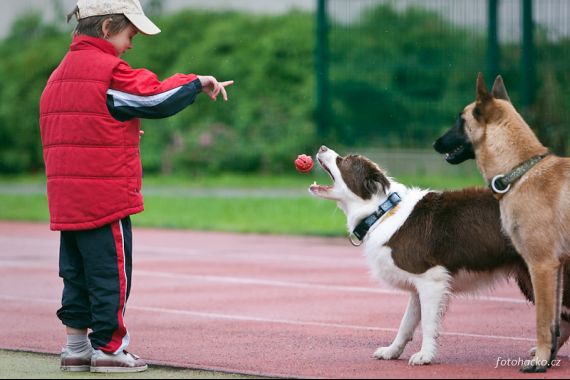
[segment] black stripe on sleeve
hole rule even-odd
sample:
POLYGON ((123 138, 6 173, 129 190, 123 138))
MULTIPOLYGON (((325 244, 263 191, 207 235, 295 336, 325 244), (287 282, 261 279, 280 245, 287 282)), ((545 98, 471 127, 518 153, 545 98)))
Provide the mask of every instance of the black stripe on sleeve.
POLYGON ((182 86, 173 94, 162 102, 153 106, 145 106, 141 104, 140 106, 114 106, 114 96, 107 93, 107 106, 109 111, 114 118, 122 122, 135 118, 157 119, 169 117, 179 112, 194 102, 196 97, 202 91, 202 85, 198 78, 182 86))

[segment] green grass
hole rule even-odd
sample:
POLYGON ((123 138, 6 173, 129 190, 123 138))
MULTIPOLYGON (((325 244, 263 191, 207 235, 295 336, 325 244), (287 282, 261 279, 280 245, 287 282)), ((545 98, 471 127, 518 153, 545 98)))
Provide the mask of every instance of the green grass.
MULTIPOLYGON (((228 176, 192 179, 184 178, 145 178, 145 188, 167 190, 159 195, 145 194, 145 211, 133 217, 133 224, 138 227, 154 227, 235 232, 333 236, 344 236, 346 232, 344 215, 333 202, 312 197, 304 191, 314 180, 323 184, 330 184, 328 177, 320 175, 301 175, 294 177, 228 176), (270 198, 248 197, 194 196, 187 194, 183 190, 202 189, 216 189, 214 188, 235 189, 292 189, 299 190, 299 197, 274 197, 270 198)), ((47 199, 45 195, 32 192, 28 193, 18 190, 20 186, 37 186, 42 191, 43 177, 26 177, 22 178, 0 178, 0 219, 22 221, 48 221, 47 199), (11 186, 16 190, 10 191, 11 186)), ((430 177, 414 176, 398 178, 402 183, 430 189, 457 188, 482 185, 481 177, 430 177)))
POLYGON ((47 199, 45 195, 30 195, 24 194, 20 195, 4 194, 0 194, 0 219, 3 220, 26 221, 49 221, 49 215, 47 205, 47 199))
POLYGON ((290 175, 276 176, 254 175, 224 174, 212 176, 194 176, 190 177, 174 176, 170 177, 150 176, 145 176, 144 181, 144 185, 159 186, 186 187, 199 188, 291 188, 306 187, 315 180, 320 181, 327 180, 328 176, 320 170, 310 174, 302 175, 290 175))
MULTIPOLYGON (((330 182, 329 177, 319 168, 309 174, 299 175, 286 175, 276 176, 254 175, 227 174, 208 176, 144 176, 144 186, 183 188, 240 188, 245 189, 268 188, 306 188, 314 181, 325 184, 330 182)), ((455 189, 468 186, 483 186, 484 182, 479 175, 462 176, 428 175, 418 174, 420 175, 406 175, 394 177, 400 182, 410 186, 425 187, 436 189, 455 189)), ((45 185, 45 178, 43 174, 38 175, 12 176, 0 175, 0 185, 6 186, 13 185, 45 185)))
POLYGON ((113 378, 126 379, 134 378, 170 379, 245 379, 262 378, 217 372, 157 366, 150 365, 148 370, 144 372, 128 374, 96 374, 88 372, 64 372, 59 369, 59 356, 53 355, 30 353, 15 351, 0 350, 0 375, 2 378, 19 379, 31 379, 35 378, 42 379, 54 378, 69 379, 87 379, 102 378, 109 379, 113 378))
MULTIPOLYGON (((143 181, 145 186, 189 187, 194 188, 294 188, 301 186, 307 186, 315 180, 320 181, 326 181, 328 177, 320 168, 309 174, 299 175, 301 174, 275 176, 259 175, 228 174, 224 174, 205 176, 202 175, 198 176, 167 176, 145 175, 143 181)), ((0 175, 0 185, 32 185, 45 184, 45 177, 43 172, 35 175, 22 175, 18 176, 0 175)))
POLYGON ((345 217, 343 213, 337 209, 335 203, 319 199, 312 199, 308 194, 306 198, 209 198, 204 197, 192 198, 147 197, 145 201, 145 212, 132 218, 135 225, 149 227, 166 227, 203 230, 212 230, 232 232, 287 234, 320 235, 335 235, 344 234, 345 217))
MULTIPOLYGON (((336 236, 345 234, 345 219, 343 213, 337 209, 335 203, 311 198, 308 194, 306 198, 227 198, 151 196, 145 197, 145 212, 132 216, 133 225, 137 227, 153 227, 233 232, 336 236)), ((0 220, 29 221, 48 221, 47 201, 44 195, 8 195, 0 194, 0 220)))

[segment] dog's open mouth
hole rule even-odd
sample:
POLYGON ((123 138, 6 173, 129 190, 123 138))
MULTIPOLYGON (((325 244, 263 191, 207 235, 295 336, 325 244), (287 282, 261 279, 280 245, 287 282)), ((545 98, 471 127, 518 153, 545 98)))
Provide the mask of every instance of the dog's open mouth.
POLYGON ((439 152, 444 154, 445 160, 449 163, 455 165, 459 164, 469 159, 474 159, 475 157, 472 144, 468 142, 462 143, 454 147, 450 147, 450 152, 445 152, 445 150, 439 152))
MULTIPOLYGON (((327 191, 333 188, 333 185, 326 186, 324 185, 320 185, 315 182, 310 186, 309 191, 314 192, 327 191)), ((317 160, 323 169, 329 176, 332 179, 333 183, 335 182, 334 177, 331 172, 327 165, 317 156, 317 160)))
POLYGON ((460 156, 464 153, 466 147, 462 144, 454 148, 451 152, 445 153, 445 159, 446 161, 451 163, 453 162, 460 156))

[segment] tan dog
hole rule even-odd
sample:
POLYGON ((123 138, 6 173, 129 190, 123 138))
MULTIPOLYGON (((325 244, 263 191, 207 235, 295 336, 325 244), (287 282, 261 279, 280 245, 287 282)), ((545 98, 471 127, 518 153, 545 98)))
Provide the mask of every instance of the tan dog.
POLYGON ((500 201, 501 220, 503 228, 511 238, 514 245, 527 263, 533 284, 536 307, 537 345, 535 357, 522 371, 527 372, 544 372, 557 355, 557 336, 559 332, 559 317, 561 305, 562 273, 565 261, 570 254, 570 159, 554 156, 544 147, 511 103, 501 77, 497 77, 491 93, 487 88, 480 73, 477 80, 476 101, 466 106, 452 129, 434 143, 434 147, 438 152, 447 154, 446 160, 454 165, 470 158, 475 158, 480 171, 500 201))

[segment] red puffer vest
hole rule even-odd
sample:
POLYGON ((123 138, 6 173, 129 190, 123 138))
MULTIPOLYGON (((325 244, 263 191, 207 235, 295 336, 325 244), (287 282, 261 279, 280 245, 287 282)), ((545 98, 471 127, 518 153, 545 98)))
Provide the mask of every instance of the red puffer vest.
POLYGON ((40 100, 40 125, 47 179, 47 191, 50 216, 50 229, 55 230, 77 230, 94 229, 144 210, 141 192, 141 180, 142 172, 139 147, 140 139, 140 123, 137 118, 126 122, 119 122, 110 115, 106 103, 106 94, 111 82, 113 70, 121 61, 111 44, 101 39, 82 36, 74 38, 70 50, 49 79, 40 100))

